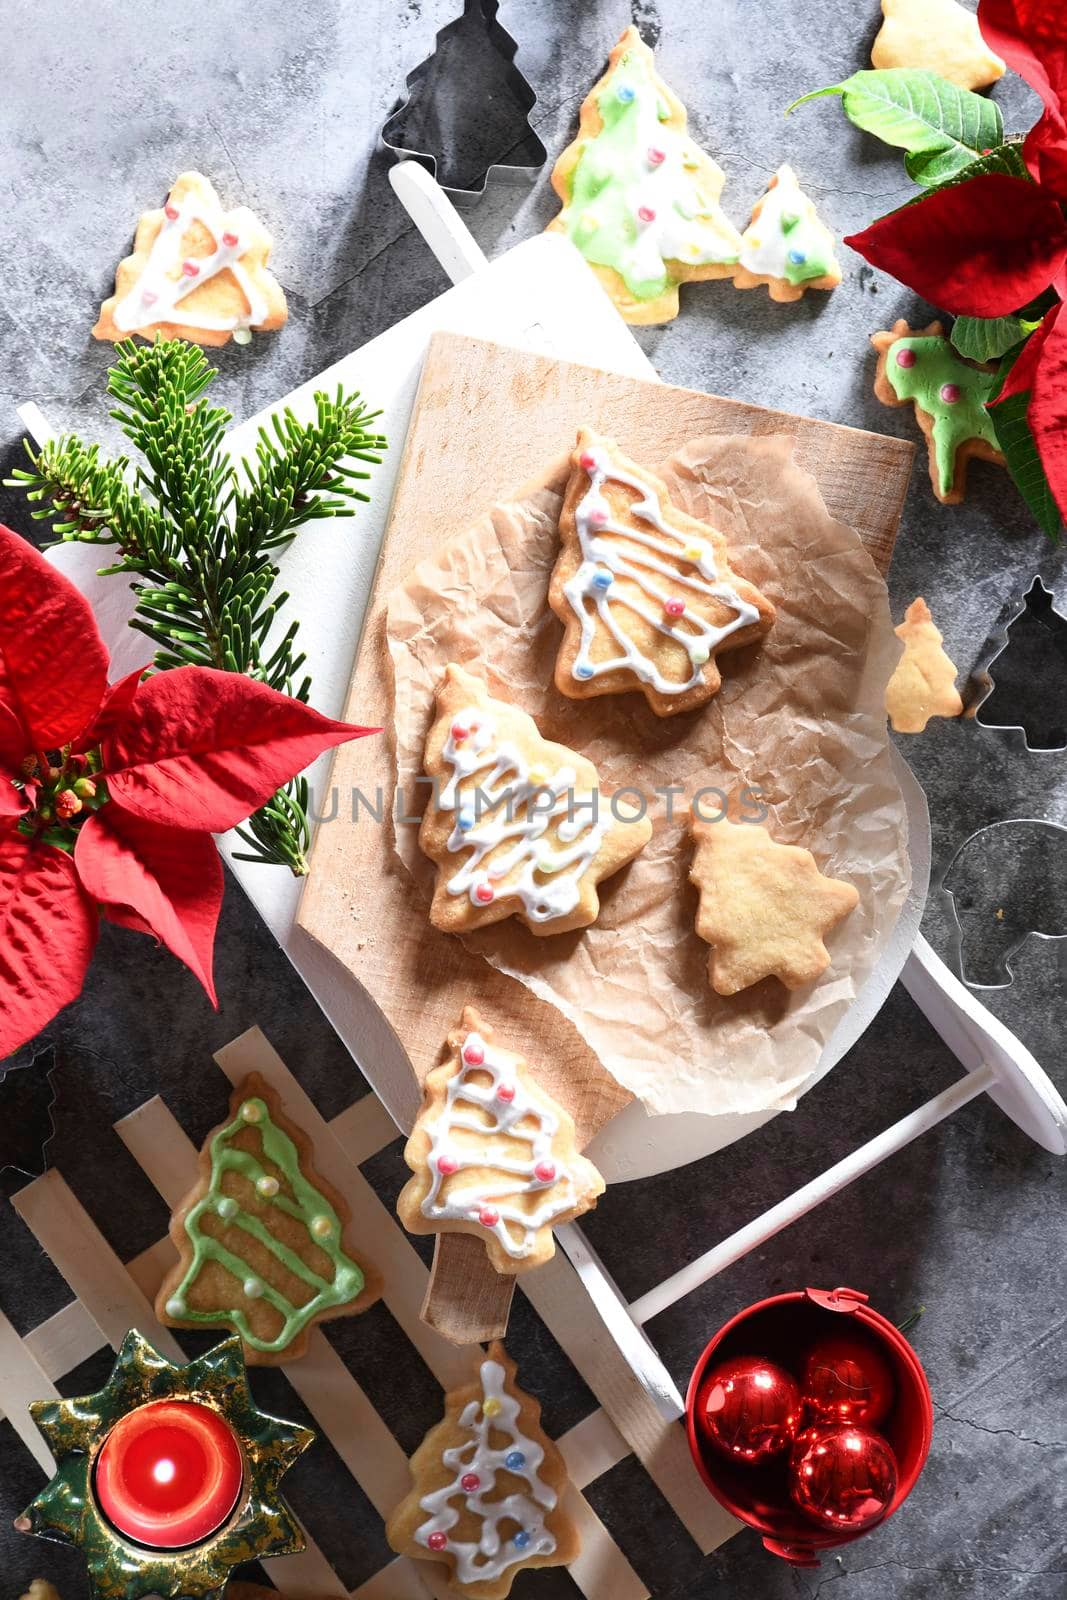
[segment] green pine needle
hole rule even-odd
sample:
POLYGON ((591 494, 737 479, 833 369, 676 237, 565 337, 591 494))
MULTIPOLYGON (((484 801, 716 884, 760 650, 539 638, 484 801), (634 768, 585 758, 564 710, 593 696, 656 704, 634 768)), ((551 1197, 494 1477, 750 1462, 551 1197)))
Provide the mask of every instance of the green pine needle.
MULTIPOLYGON (((168 339, 144 348, 131 341, 119 344, 108 382, 113 416, 144 461, 134 469, 126 456, 110 460, 72 434, 35 449, 26 441, 30 469, 16 469, 7 483, 25 490, 35 519, 50 520, 56 539, 115 547, 116 556, 101 574, 129 574, 137 605, 130 625, 150 639, 159 671, 191 663, 241 673, 306 702, 311 685, 295 642, 299 623, 291 622, 280 641, 267 637, 289 596, 276 590, 278 555, 307 523, 330 517, 349 517, 368 496, 359 485, 370 476, 355 463, 377 464, 387 440, 368 428, 378 414, 367 411, 357 393, 315 394, 315 420, 302 424, 287 408, 259 431, 254 460, 233 465, 223 447, 232 414, 203 398, 216 375, 199 346, 168 339)), ((306 873, 309 838, 307 782, 298 776, 238 830, 250 850, 236 859, 287 865, 296 876, 306 873)))

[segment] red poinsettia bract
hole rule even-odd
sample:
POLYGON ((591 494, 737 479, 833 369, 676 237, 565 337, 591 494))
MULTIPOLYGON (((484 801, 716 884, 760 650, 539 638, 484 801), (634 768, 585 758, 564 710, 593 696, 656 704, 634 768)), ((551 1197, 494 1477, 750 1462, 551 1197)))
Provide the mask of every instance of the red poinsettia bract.
POLYGON ((1067 516, 1067 318, 1060 316, 1067 287, 1067 18, 1063 0, 979 0, 978 17, 983 37, 1041 96, 1044 112, 1021 146, 1029 178, 989 172, 942 187, 845 240, 862 255, 949 313, 993 318, 1011 314, 1052 287, 1060 297, 1025 346, 999 398, 1030 391, 1027 415, 1049 483, 1062 512, 1067 516))
POLYGON ((36 1034, 55 1013, 79 994, 96 942, 99 917, 154 935, 192 970, 215 1004, 211 957, 223 890, 222 866, 212 837, 243 821, 325 749, 372 731, 324 717, 302 703, 241 675, 189 666, 143 678, 143 668, 108 686, 109 656, 86 599, 25 540, 0 524, 0 1061, 36 1034))

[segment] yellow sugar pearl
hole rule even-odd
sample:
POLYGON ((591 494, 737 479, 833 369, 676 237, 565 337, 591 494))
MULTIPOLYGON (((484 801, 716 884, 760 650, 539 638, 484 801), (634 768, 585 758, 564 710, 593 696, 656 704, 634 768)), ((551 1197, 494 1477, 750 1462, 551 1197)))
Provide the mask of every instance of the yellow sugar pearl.
POLYGON ((706 553, 706 546, 699 544, 692 544, 685 547, 683 553, 684 559, 698 565, 706 553))
POLYGON ((534 765, 529 769, 528 780, 531 785, 538 787, 542 786, 546 784, 549 776, 548 769, 542 765, 534 765))
POLYGON ((278 1179, 270 1175, 265 1175, 257 1179, 255 1187, 258 1193, 264 1197, 271 1198, 277 1194, 280 1188, 278 1179))
POLYGON ((496 1416, 501 1410, 501 1404, 499 1400, 494 1397, 488 1397, 483 1401, 482 1410, 483 1415, 490 1418, 496 1416))
POLYGON ((580 221, 580 227, 586 233, 593 233, 597 231, 599 227, 599 219, 591 212, 587 211, 582 214, 580 221))
POLYGON ((700 255, 701 251, 701 248, 699 244, 695 242, 691 242, 688 247, 690 254, 695 257, 700 255))
POLYGON ((332 1222, 327 1216, 317 1216, 310 1222, 310 1232, 315 1239, 324 1239, 329 1238, 332 1232, 332 1222))
POLYGON ((755 236, 751 236, 749 241, 751 248, 758 250, 761 246, 761 241, 759 237, 755 236))
POLYGON ((261 1106, 256 1102, 251 1100, 246 1102, 242 1105, 240 1115, 245 1122, 254 1124, 260 1122, 263 1114, 261 1106))

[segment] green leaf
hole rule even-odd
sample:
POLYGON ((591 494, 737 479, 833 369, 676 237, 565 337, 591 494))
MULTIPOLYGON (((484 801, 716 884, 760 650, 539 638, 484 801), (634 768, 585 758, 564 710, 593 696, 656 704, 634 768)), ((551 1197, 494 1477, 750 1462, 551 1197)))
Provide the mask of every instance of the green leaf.
POLYGON ((840 94, 844 111, 854 125, 907 152, 906 167, 913 180, 925 186, 941 183, 972 164, 983 151, 1002 145, 1004 135, 1000 109, 993 101, 951 83, 929 71, 896 68, 858 71, 841 83, 804 95, 786 110, 826 95, 840 94))
POLYGON ((983 318, 968 316, 956 317, 950 336, 953 345, 964 357, 981 362, 988 362, 1005 355, 1017 345, 1023 342, 1038 324, 1026 321, 1017 316, 1004 316, 997 318, 983 318))
MULTIPOLYGON (((998 444, 1005 457, 1008 470, 1016 486, 1042 530, 1054 543, 1058 543, 1061 526, 1061 516, 1046 476, 1034 438, 1027 419, 1030 391, 1011 396, 1001 403, 987 405, 988 413, 993 422, 998 444)), ((999 382, 991 400, 995 399, 1017 358, 1017 354, 1009 361, 1005 361, 999 374, 999 382)))

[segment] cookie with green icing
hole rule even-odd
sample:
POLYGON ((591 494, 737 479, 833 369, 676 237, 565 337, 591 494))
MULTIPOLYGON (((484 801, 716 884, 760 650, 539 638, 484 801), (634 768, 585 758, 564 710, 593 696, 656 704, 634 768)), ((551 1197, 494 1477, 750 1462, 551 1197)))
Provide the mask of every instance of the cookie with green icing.
POLYGON ((903 318, 889 331, 878 332, 870 339, 879 356, 873 392, 882 403, 893 406, 911 405, 927 439, 931 482, 936 496, 945 504, 956 504, 964 499, 967 463, 972 457, 1005 465, 986 403, 996 384, 995 368, 968 363, 956 352, 936 320, 923 330, 912 330, 903 318))
POLYGON ((200 1179, 172 1216, 170 1235, 179 1252, 180 1262, 165 1278, 156 1299, 156 1314, 165 1325, 185 1327, 228 1327, 241 1337, 249 1364, 271 1364, 300 1357, 306 1351, 310 1330, 315 1322, 364 1310, 381 1293, 376 1274, 354 1255, 345 1236, 350 1214, 343 1197, 314 1171, 309 1137, 283 1114, 278 1097, 256 1073, 237 1086, 231 1100, 229 1120, 209 1134, 200 1155, 200 1179))
POLYGON ((755 203, 750 222, 742 236, 742 246, 733 284, 741 290, 766 285, 771 299, 780 302, 798 301, 809 288, 831 290, 841 282, 841 271, 835 256, 835 237, 818 216, 813 201, 801 190, 791 166, 782 165, 770 179, 766 193, 755 203))
POLYGON ((686 109, 656 72, 653 54, 633 26, 627 28, 610 54, 608 68, 582 104, 577 137, 558 158, 551 180, 563 208, 548 228, 564 233, 586 258, 625 319, 634 325, 670 321, 679 311, 680 282, 731 277, 740 254, 741 238, 718 204, 726 176, 688 134, 686 109))

